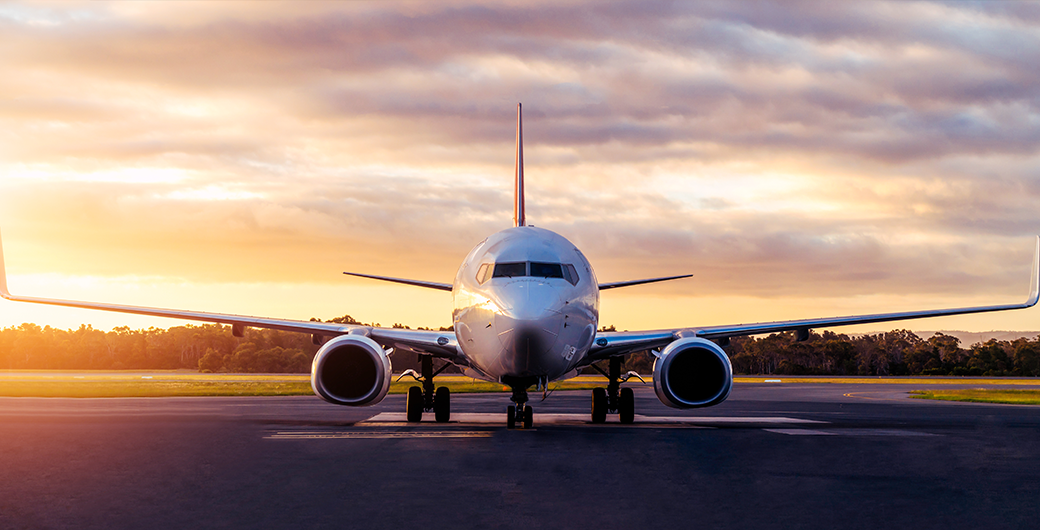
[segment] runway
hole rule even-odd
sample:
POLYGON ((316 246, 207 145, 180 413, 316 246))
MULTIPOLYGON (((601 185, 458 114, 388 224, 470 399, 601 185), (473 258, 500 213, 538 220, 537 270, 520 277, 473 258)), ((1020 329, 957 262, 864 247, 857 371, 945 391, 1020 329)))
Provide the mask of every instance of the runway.
POLYGON ((68 399, 0 397, 0 528, 452 528, 753 528, 1034 528, 1040 514, 1040 408, 911 400, 904 393, 926 385, 737 383, 729 400, 716 408, 681 411, 662 406, 650 388, 635 384, 638 417, 635 425, 588 424, 588 392, 557 392, 542 403, 534 399, 535 429, 510 431, 503 428, 507 394, 454 395, 452 423, 409 424, 403 421, 404 396, 391 396, 375 407, 356 409, 333 406, 313 397, 68 399))

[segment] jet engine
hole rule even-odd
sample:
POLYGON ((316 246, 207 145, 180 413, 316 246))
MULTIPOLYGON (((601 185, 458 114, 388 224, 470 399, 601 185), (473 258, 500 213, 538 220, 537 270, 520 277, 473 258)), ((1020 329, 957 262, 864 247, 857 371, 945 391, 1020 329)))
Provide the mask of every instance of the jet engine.
POLYGON ((680 339, 669 344, 655 361, 653 375, 655 392, 662 403, 675 408, 691 408, 712 406, 723 402, 728 396, 731 390, 733 380, 731 363, 726 353, 716 343, 700 338, 689 337, 680 339))
POLYGON ((312 363, 311 383, 313 391, 324 400, 336 404, 350 406, 364 406, 376 404, 384 398, 390 386, 391 370, 391 361, 381 346, 368 337, 360 335, 343 335, 329 341, 319 349, 312 363))

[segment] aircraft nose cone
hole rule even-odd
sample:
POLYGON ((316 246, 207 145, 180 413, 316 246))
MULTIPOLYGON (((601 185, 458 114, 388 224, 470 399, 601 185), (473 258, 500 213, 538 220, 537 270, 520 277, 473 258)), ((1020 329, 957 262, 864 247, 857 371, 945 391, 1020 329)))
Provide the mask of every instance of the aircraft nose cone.
POLYGON ((503 348, 511 352, 516 365, 510 368, 516 374, 543 375, 552 371, 553 367, 545 366, 547 359, 545 354, 555 345, 564 321, 559 294, 552 286, 541 282, 521 281, 506 286, 502 294, 511 303, 495 316, 495 326, 503 348))

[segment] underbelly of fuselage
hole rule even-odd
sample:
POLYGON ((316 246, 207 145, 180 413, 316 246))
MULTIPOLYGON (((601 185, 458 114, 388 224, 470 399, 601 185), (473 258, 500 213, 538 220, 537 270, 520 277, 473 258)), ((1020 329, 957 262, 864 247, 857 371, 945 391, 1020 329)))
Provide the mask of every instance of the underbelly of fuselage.
POLYGON ((557 318, 525 322, 518 322, 499 316, 482 325, 463 322, 456 324, 456 332, 460 346, 473 368, 487 379, 499 382, 515 379, 535 379, 545 381, 556 380, 573 371, 589 351, 595 335, 595 324, 588 319, 579 316, 562 314, 557 318))

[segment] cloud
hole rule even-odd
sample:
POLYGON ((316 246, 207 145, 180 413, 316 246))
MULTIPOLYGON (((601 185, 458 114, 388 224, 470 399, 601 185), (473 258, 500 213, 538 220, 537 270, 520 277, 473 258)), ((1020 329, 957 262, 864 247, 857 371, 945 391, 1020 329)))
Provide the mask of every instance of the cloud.
POLYGON ((606 280, 694 271, 697 281, 646 288, 667 295, 738 293, 778 299, 866 294, 1017 292, 1037 222, 1034 206, 1040 192, 1039 9, 1027 3, 652 3, 623 1, 518 3, 284 3, 140 6, 126 3, 6 4, 0 11, 0 49, 5 50, 0 105, 0 221, 36 241, 30 265, 42 272, 67 272, 69 258, 52 249, 75 251, 81 274, 116 274, 119 267, 199 281, 228 281, 247 273, 254 280, 325 281, 345 268, 446 281, 472 244, 510 223, 513 123, 516 101, 524 101, 530 219, 558 231, 586 250, 606 280))

